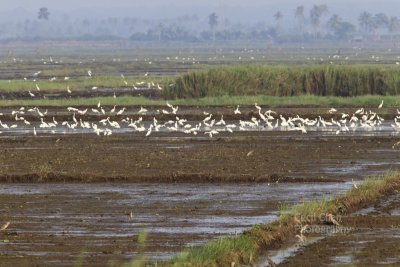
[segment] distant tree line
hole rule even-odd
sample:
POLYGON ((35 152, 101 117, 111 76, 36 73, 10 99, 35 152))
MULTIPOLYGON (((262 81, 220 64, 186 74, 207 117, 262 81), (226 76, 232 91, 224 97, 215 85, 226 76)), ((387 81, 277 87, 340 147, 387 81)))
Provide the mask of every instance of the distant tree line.
POLYGON ((275 42, 312 42, 318 40, 338 40, 365 39, 377 41, 383 37, 400 39, 400 19, 394 15, 390 17, 383 13, 370 13, 366 11, 361 12, 355 22, 346 21, 338 14, 330 14, 328 5, 315 5, 308 11, 301 5, 294 8, 293 13, 287 17, 279 10, 274 13, 272 17, 252 25, 247 25, 221 17, 218 13, 212 12, 206 17, 200 17, 196 15, 185 15, 172 19, 141 19, 129 17, 111 17, 99 19, 71 19, 67 16, 60 17, 50 16, 50 11, 45 7, 40 8, 36 19, 28 18, 23 21, 11 21, 0 23, 0 40, 33 40, 50 39, 83 40, 103 40, 126 39, 136 41, 174 41, 197 42, 241 40, 267 40, 275 42))

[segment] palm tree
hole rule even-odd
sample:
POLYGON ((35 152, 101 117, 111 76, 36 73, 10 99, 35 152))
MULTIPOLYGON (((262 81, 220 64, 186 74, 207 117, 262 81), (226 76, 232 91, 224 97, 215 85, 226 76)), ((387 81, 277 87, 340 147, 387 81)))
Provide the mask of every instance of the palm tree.
POLYGON ((386 27, 388 25, 389 21, 389 20, 386 14, 382 13, 379 13, 374 16, 374 17, 376 21, 378 28, 386 27))
POLYGON ((212 30, 213 30, 217 27, 219 23, 219 19, 218 15, 215 12, 211 13, 208 17, 209 21, 209 25, 212 30))
POLYGON ((358 22, 361 30, 365 33, 370 33, 371 29, 372 30, 374 22, 373 23, 372 15, 369 13, 364 11, 363 14, 362 12, 358 18, 358 22))
POLYGON ((155 28, 155 33, 157 34, 158 40, 159 41, 161 41, 162 37, 163 37, 164 27, 163 23, 160 22, 155 28))
POLYGON ((380 39, 379 33, 379 29, 386 28, 388 25, 389 21, 388 16, 382 13, 378 13, 373 16, 372 21, 373 21, 372 26, 371 24, 374 33, 375 39, 378 40, 380 39))
POLYGON ((328 19, 327 25, 331 30, 335 31, 339 27, 341 22, 342 22, 342 20, 339 15, 335 14, 334 15, 333 14, 329 20, 328 19))
POLYGON ((48 20, 48 18, 50 14, 50 12, 49 12, 47 7, 41 7, 39 10, 38 15, 38 19, 43 19, 48 20))
POLYGON ((219 23, 219 19, 218 15, 215 12, 211 13, 208 17, 209 21, 209 25, 212 31, 213 39, 215 42, 215 30, 217 27, 219 23))
POLYGON ((276 27, 278 32, 280 32, 281 31, 282 23, 283 16, 281 12, 279 11, 275 13, 274 16, 275 19, 277 23, 277 26, 276 27))
POLYGON ((393 17, 390 17, 388 24, 388 31, 391 33, 395 33, 399 31, 400 27, 400 20, 395 16, 391 16, 393 17))
POLYGON ((321 21, 321 17, 322 17, 328 13, 328 7, 324 4, 322 5, 314 5, 312 9, 310 11, 310 19, 311 23, 314 28, 315 34, 317 37, 318 30, 320 26, 321 21))
POLYGON ((348 22, 344 22, 341 17, 336 14, 333 14, 327 23, 328 28, 332 31, 335 37, 339 39, 343 39, 347 37, 352 33, 355 31, 355 26, 352 24, 348 22))
POLYGON ((295 17, 298 21, 299 26, 301 34, 302 32, 303 34, 303 29, 305 20, 304 11, 304 6, 298 6, 295 11, 295 17))
POLYGON ((391 40, 393 40, 393 35, 399 32, 400 28, 400 20, 395 16, 393 16, 389 18, 388 25, 388 30, 391 35, 391 40))

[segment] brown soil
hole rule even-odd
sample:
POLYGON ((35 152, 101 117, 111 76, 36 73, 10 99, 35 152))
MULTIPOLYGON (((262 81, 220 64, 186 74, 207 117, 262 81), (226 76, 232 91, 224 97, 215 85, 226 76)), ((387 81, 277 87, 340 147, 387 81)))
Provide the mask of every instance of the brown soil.
MULTIPOLYGON (((374 212, 363 214, 355 214, 347 216, 343 216, 340 227, 345 227, 351 229, 351 231, 328 236, 313 244, 301 248, 295 256, 288 258, 282 263, 276 266, 400 266, 400 217, 398 213, 395 215, 387 211, 387 202, 382 205, 375 206, 374 212)), ((398 195, 390 200, 390 205, 394 205, 398 207, 400 204, 400 197, 398 195)))
POLYGON ((304 140, 300 132, 283 139, 282 134, 270 132, 254 132, 252 133, 238 133, 234 136, 222 134, 217 139, 201 138, 193 138, 178 134, 174 138, 169 134, 158 133, 148 138, 135 135, 117 135, 106 138, 88 134, 84 135, 0 138, 0 159, 1 165, 0 180, 4 182, 82 181, 87 182, 119 181, 124 182, 158 182, 162 181, 183 182, 228 182, 247 181, 270 182, 326 182, 346 180, 362 177, 366 174, 392 169, 399 167, 396 157, 400 151, 392 149, 393 137, 373 137, 369 138, 351 137, 315 137, 304 140), (254 151, 251 155, 247 156, 250 151, 254 151))

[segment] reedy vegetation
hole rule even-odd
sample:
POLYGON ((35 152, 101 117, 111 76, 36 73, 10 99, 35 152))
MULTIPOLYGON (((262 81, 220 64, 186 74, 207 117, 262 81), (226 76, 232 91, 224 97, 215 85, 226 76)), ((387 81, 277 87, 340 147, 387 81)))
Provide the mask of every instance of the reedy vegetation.
POLYGON ((36 82, 20 80, 0 81, 0 92, 34 92, 37 84, 44 93, 59 92, 65 92, 68 86, 72 91, 81 90, 89 90, 94 87, 110 89, 125 88, 135 90, 134 86, 144 89, 148 87, 148 83, 159 84, 164 89, 160 92, 165 99, 183 99, 213 97, 240 96, 275 96, 279 97, 308 95, 323 96, 352 97, 368 95, 393 96, 400 94, 400 68, 397 66, 335 65, 291 66, 270 66, 269 65, 244 65, 228 66, 192 71, 175 76, 153 77, 127 77, 123 79, 118 76, 106 75, 108 76, 83 77, 73 78, 69 80, 58 79, 54 81, 42 80, 36 82))
POLYGON ((365 95, 396 95, 400 94, 400 69, 395 67, 371 66, 349 66, 319 65, 303 67, 304 66, 294 66, 290 67, 284 66, 249 65, 247 66, 240 66, 216 68, 212 68, 207 70, 193 71, 177 77, 175 83, 168 86, 164 92, 166 98, 195 98, 210 97, 228 95, 232 96, 245 95, 293 96, 306 95, 351 97, 365 95))

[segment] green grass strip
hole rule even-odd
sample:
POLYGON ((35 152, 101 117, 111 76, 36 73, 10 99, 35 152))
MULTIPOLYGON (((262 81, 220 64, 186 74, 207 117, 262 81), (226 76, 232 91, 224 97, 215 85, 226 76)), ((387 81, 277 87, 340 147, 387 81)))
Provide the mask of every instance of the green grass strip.
POLYGON ((258 96, 229 96, 209 97, 194 99, 188 99, 166 100, 162 99, 154 100, 142 97, 122 96, 116 98, 110 97, 77 98, 55 99, 28 99, 0 100, 0 106, 52 106, 56 107, 75 106, 87 106, 96 105, 99 101, 104 105, 133 106, 137 105, 158 106, 164 106, 167 101, 173 105, 190 106, 224 106, 247 105, 254 105, 254 103, 267 106, 276 107, 305 107, 309 106, 314 107, 366 107, 377 108, 383 99, 384 101, 384 108, 400 108, 400 97, 396 96, 373 96, 369 95, 354 97, 326 97, 306 95, 291 97, 281 97, 260 95, 258 96))

